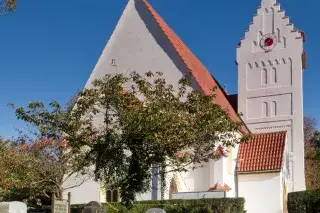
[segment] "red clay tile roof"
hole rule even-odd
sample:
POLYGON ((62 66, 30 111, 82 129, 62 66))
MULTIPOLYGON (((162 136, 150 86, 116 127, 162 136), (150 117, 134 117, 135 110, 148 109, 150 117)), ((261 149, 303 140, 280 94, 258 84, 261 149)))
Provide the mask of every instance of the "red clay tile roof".
POLYGON ((223 186, 218 183, 216 183, 215 186, 214 186, 208 189, 210 190, 207 191, 217 191, 215 190, 222 191, 229 191, 232 189, 226 184, 223 185, 223 186))
MULTIPOLYGON (((230 118, 234 121, 239 122, 243 122, 236 112, 232 107, 226 97, 223 91, 219 87, 217 82, 212 77, 205 67, 200 61, 189 49, 183 42, 165 22, 146 0, 142 0, 142 1, 151 13, 155 20, 158 24, 160 28, 173 46, 189 70, 200 87, 206 95, 211 94, 211 89, 218 86, 215 92, 216 95, 215 102, 228 111, 230 118)), ((247 127, 243 123, 242 131, 244 133, 248 133, 250 132, 247 127)))
POLYGON ((249 142, 240 144, 238 155, 239 162, 240 166, 238 172, 253 172, 273 170, 279 170, 282 168, 284 151, 285 147, 286 139, 286 132, 275 132, 273 133, 254 134, 249 142))

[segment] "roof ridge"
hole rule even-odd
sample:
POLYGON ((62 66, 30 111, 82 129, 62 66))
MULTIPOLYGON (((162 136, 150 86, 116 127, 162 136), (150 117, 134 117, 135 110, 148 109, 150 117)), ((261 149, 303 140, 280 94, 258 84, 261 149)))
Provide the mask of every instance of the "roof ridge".
POLYGON ((201 62, 184 43, 179 37, 166 23, 156 11, 152 7, 147 0, 141 0, 152 15, 161 30, 167 38, 176 51, 179 56, 182 60, 203 92, 207 95, 211 94, 211 88, 218 87, 215 91, 216 98, 215 99, 215 103, 219 105, 226 110, 229 115, 230 119, 236 122, 240 122, 243 124, 241 129, 244 134, 249 133, 250 131, 236 111, 233 108, 226 96, 226 94, 218 83, 211 74, 201 62))

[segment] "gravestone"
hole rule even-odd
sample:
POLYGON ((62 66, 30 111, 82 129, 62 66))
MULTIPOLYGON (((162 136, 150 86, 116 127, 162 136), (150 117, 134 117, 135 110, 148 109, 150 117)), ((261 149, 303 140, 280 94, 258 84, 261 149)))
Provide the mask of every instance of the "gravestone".
POLYGON ((3 202, 1 203, 0 204, 0 213, 27 213, 27 205, 25 203, 19 202, 3 202))
POLYGON ((83 210, 82 213, 106 213, 105 209, 97 202, 96 201, 92 201, 88 203, 83 210))
POLYGON ((152 208, 150 209, 149 209, 145 212, 148 213, 167 213, 162 209, 156 208, 152 208))

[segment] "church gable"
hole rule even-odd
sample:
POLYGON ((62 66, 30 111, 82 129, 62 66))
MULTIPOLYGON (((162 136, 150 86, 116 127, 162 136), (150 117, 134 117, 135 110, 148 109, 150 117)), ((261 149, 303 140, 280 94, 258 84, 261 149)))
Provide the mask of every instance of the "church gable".
MULTIPOLYGON (((305 38, 304 33, 296 29, 290 21, 288 16, 286 16, 285 11, 280 8, 280 4, 275 2, 277 0, 262 0, 262 4, 258 9, 256 14, 254 15, 253 20, 241 41, 238 47, 238 51, 242 51, 250 53, 264 53, 265 51, 285 49, 288 48, 296 48, 296 45, 301 46, 305 38)), ((237 60, 240 61, 239 57, 237 60)))
MULTIPOLYGON (((231 119, 238 122, 242 121, 230 104, 225 94, 222 90, 218 83, 211 75, 200 61, 165 22, 146 0, 130 0, 120 19, 115 29, 87 83, 86 87, 90 87, 91 82, 96 78, 100 78, 107 74, 118 73, 127 73, 131 71, 136 71, 141 74, 150 71, 158 71, 163 72, 164 76, 169 84, 177 84, 178 80, 188 73, 191 72, 194 82, 194 88, 199 88, 206 94, 210 94, 212 88, 218 86, 215 92, 216 96, 214 101, 223 108, 228 111, 231 119)), ((242 132, 248 132, 247 128, 243 125, 242 132)))
POLYGON ((93 80, 102 77, 107 74, 123 73, 127 74, 132 71, 136 71, 142 75, 149 71, 157 72, 158 71, 163 72, 166 78, 168 83, 173 84, 185 74, 188 70, 185 64, 177 54, 175 49, 168 40, 161 30, 144 3, 140 0, 129 0, 127 5, 116 27, 102 53, 87 83, 86 87, 90 87, 93 80))

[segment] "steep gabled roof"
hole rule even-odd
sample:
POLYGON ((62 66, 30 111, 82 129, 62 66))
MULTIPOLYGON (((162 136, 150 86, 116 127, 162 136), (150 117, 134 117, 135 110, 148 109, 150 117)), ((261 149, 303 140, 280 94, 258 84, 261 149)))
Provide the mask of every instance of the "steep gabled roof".
POLYGON ((239 148, 238 157, 240 165, 238 172, 242 173, 258 172, 267 171, 280 171, 283 165, 283 159, 285 147, 286 139, 286 132, 276 132, 272 133, 268 133, 258 134, 253 135, 251 140, 247 143, 241 143, 239 148))
POLYGON ((141 0, 150 12, 157 23, 159 27, 168 39, 179 55, 191 73, 193 77, 199 86, 206 95, 208 95, 211 93, 211 89, 217 86, 217 88, 215 91, 216 98, 215 99, 215 103, 220 105, 223 108, 228 111, 230 118, 234 121, 243 123, 242 132, 246 133, 250 132, 229 102, 225 94, 222 90, 218 83, 211 75, 200 61, 190 50, 184 43, 165 22, 146 0, 141 0))

